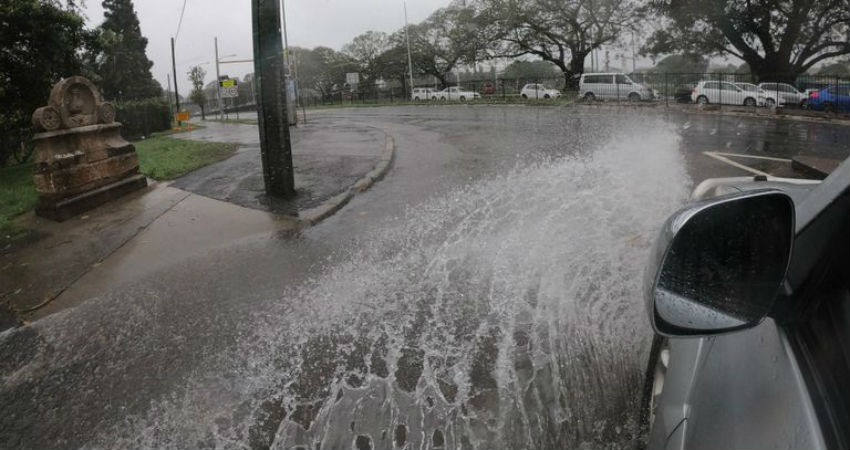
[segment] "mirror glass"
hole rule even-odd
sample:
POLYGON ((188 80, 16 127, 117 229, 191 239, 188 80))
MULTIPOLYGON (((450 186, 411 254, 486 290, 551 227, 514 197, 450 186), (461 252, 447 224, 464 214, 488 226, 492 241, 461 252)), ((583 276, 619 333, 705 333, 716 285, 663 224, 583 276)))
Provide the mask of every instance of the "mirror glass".
POLYGON ((671 334, 712 334, 756 325, 769 313, 786 272, 793 242, 794 224, 794 204, 788 196, 779 192, 761 192, 713 202, 698 208, 685 209, 667 223, 677 228, 661 265, 653 292, 656 326, 660 332, 671 334))

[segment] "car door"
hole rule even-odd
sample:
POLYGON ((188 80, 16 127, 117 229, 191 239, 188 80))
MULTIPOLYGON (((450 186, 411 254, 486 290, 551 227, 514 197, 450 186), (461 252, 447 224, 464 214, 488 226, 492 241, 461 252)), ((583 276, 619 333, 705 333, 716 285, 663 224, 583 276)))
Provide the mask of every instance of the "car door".
POLYGON ((704 96, 708 99, 709 103, 721 103, 721 97, 720 82, 710 81, 704 83, 703 87, 700 94, 704 96))
POLYGON ((778 84, 778 88, 784 102, 789 105, 797 105, 800 103, 801 99, 800 93, 793 87, 789 85, 785 84, 778 84))
POLYGON ((737 87, 733 84, 728 82, 720 82, 720 99, 719 103, 731 105, 742 105, 744 101, 745 96, 742 90, 737 87))

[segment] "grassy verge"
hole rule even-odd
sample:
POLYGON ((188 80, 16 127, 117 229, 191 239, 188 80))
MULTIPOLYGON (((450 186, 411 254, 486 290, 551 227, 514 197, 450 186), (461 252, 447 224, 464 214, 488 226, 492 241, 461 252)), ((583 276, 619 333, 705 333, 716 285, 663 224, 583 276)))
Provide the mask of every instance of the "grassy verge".
POLYGON ((166 180, 176 178, 195 169, 223 160, 233 155, 239 144, 194 141, 168 138, 160 136, 137 142, 135 144, 139 159, 140 171, 147 176, 159 180, 166 180))
POLYGON ((0 237, 13 236, 18 234, 24 230, 13 223, 11 219, 33 208, 38 200, 32 177, 32 164, 24 164, 0 169, 0 237))

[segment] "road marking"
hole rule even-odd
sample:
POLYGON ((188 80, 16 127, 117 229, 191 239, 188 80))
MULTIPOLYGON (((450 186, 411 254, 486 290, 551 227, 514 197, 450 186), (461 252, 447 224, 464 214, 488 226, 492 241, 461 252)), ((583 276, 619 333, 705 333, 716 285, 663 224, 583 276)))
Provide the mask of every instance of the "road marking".
POLYGON ((767 176, 771 176, 766 173, 752 168, 743 164, 738 163, 717 152, 711 152, 707 151, 702 153, 727 164, 728 164, 745 171, 752 173, 756 175, 767 176))
POLYGON ((791 163, 792 161, 791 159, 774 157, 760 156, 753 155, 732 153, 720 152, 703 152, 707 154, 709 153, 717 155, 743 158, 760 159, 765 160, 782 162, 791 163))

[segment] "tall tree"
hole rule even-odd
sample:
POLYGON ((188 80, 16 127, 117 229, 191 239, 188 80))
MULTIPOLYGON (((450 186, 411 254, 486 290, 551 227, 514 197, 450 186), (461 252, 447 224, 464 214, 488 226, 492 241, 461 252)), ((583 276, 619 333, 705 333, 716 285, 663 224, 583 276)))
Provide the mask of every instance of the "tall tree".
POLYGON ((690 51, 702 54, 735 56, 746 62, 760 81, 794 82, 797 77, 819 62, 833 57, 850 54, 850 0, 657 0, 654 5, 657 11, 669 20, 666 26, 653 34, 644 51, 657 54, 678 50, 690 51))
POLYGON ((381 68, 379 66, 380 61, 379 56, 389 49, 391 44, 389 38, 386 33, 372 31, 368 31, 354 38, 352 42, 344 46, 342 51, 356 61, 359 66, 359 73, 364 76, 364 79, 371 82, 380 77, 381 68))
POLYGON ((75 9, 64 8, 57 0, 1 0, 0 5, 0 75, 0 167, 7 162, 9 154, 21 147, 21 142, 27 139, 31 115, 36 108, 45 104, 52 85, 63 77, 84 73, 79 53, 88 45, 93 45, 93 36, 84 27, 84 20, 75 9))
POLYGON ((709 60, 702 56, 694 54, 674 54, 665 57, 658 62, 652 70, 658 72, 681 74, 702 73, 706 72, 709 67, 709 60))
POLYGON ((488 15, 492 17, 490 25, 498 30, 500 40, 503 44, 499 55, 507 57, 517 57, 523 55, 533 55, 554 64, 562 71, 567 89, 577 87, 579 78, 584 71, 585 59, 593 50, 616 42, 624 30, 630 29, 640 19, 642 11, 638 0, 478 0, 479 9, 489 11, 488 15))
POLYGON ((101 76, 100 85, 104 95, 107 99, 132 100, 161 96, 162 88, 154 79, 150 70, 153 64, 146 56, 147 40, 142 34, 132 0, 105 0, 101 3, 104 9, 105 20, 99 28, 101 37, 102 50, 96 59, 99 72, 101 76))
POLYGON ((333 91, 341 89, 345 82, 346 73, 357 71, 357 64, 351 57, 327 47, 317 47, 311 50, 297 47, 289 49, 297 62, 298 68, 298 80, 301 87, 319 90, 324 98, 331 95, 333 91))
POLYGON ((482 25, 482 18, 477 15, 476 8, 452 5, 437 10, 421 24, 409 26, 411 50, 415 72, 435 76, 445 88, 448 84, 447 75, 462 64, 473 64, 479 59, 485 57, 492 40, 487 38, 486 33, 489 29, 482 25))
POLYGON ((188 73, 188 77, 193 89, 190 95, 191 101, 200 107, 202 115, 202 120, 205 120, 206 95, 204 91, 204 80, 207 72, 200 66, 193 66, 188 73))

